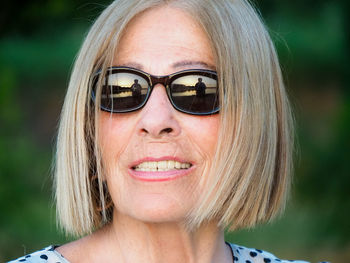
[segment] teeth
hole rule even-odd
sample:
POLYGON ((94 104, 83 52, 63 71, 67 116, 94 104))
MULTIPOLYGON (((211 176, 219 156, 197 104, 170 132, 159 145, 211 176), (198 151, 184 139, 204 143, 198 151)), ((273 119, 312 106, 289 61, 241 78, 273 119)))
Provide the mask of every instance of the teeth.
POLYGON ((181 163, 179 162, 175 162, 175 168, 177 169, 181 169, 181 163))
POLYGON ((175 165, 175 161, 171 160, 170 160, 168 161, 167 162, 167 167, 168 169, 172 169, 176 168, 175 165))
POLYGON ((159 170, 163 170, 167 168, 167 161, 161 161, 156 164, 158 164, 158 168, 159 170))
POLYGON ((146 166, 148 163, 148 167, 152 169, 152 170, 155 169, 156 171, 157 167, 157 163, 155 162, 145 162, 146 166))
POLYGON ((137 171, 166 171, 178 169, 187 169, 191 167, 191 164, 189 163, 182 163, 172 160, 166 160, 168 161, 150 162, 143 162, 138 165, 134 168, 137 171))

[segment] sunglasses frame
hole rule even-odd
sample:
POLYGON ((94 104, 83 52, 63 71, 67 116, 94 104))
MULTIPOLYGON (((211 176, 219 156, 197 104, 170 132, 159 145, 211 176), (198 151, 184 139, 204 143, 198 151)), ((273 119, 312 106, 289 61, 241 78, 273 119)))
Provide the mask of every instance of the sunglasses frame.
MULTIPOLYGON (((152 75, 148 73, 138 69, 130 67, 122 67, 117 66, 107 68, 105 76, 105 84, 103 84, 108 86, 107 80, 107 76, 112 74, 119 73, 129 73, 137 75, 141 77, 146 80, 148 84, 148 88, 146 96, 144 100, 141 104, 136 107, 130 109, 122 110, 111 110, 104 107, 100 104, 100 109, 107 112, 116 113, 126 113, 136 111, 140 109, 145 106, 152 92, 155 85, 161 84, 165 87, 168 98, 173 107, 177 110, 181 112, 193 115, 210 115, 218 113, 220 109, 220 106, 210 111, 206 112, 193 112, 179 108, 173 100, 170 89, 170 84, 175 80, 181 77, 189 75, 196 75, 205 76, 217 80, 217 75, 216 71, 209 70, 203 69, 191 69, 179 71, 168 75, 158 76, 152 75)), ((95 102, 96 96, 96 87, 102 72, 103 71, 99 70, 93 75, 92 88, 92 92, 91 96, 94 103, 95 102)))

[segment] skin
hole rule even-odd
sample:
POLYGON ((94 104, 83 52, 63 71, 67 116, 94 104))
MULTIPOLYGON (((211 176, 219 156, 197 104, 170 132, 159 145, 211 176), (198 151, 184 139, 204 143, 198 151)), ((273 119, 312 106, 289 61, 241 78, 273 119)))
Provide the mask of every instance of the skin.
MULTIPOLYGON (((101 111, 99 125, 99 138, 103 161, 107 171, 105 178, 115 207, 112 222, 101 229, 86 237, 57 248, 70 262, 80 262, 82 257, 84 262, 216 262, 232 262, 232 255, 224 240, 223 231, 217 227, 216 222, 211 222, 190 233, 184 226, 186 216, 197 201, 198 193, 202 190, 199 181, 211 163, 217 142, 219 121, 219 115, 205 116, 195 116, 182 113, 174 109, 168 100, 164 86, 157 84, 154 89, 145 107, 136 112, 120 114, 111 114, 101 111), (135 179, 130 175, 129 170, 132 163, 145 157, 160 158, 165 156, 176 157, 192 164, 189 173, 176 179, 157 182, 147 182, 135 179)), ((155 75, 165 75, 182 70, 196 68, 215 69, 215 63, 209 40, 200 26, 187 14, 182 11, 169 7, 158 7, 147 11, 138 16, 129 24, 118 48, 113 65, 134 67, 155 75)))

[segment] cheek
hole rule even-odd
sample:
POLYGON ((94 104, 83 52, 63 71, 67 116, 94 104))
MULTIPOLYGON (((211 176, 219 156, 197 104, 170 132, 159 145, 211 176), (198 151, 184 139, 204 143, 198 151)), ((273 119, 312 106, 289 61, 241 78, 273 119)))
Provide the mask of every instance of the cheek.
POLYGON ((185 129, 188 135, 191 139, 200 149, 205 155, 212 157, 215 151, 217 143, 219 130, 219 114, 214 114, 216 115, 208 116, 194 117, 190 116, 190 118, 184 122, 185 129))
POLYGON ((117 160, 124 151, 127 146, 127 143, 132 134, 133 128, 132 121, 130 118, 126 118, 126 116, 120 116, 115 114, 111 115, 111 114, 105 112, 101 112, 99 119, 99 132, 98 137, 99 145, 102 155, 102 160, 104 160, 104 165, 114 163, 112 160, 117 160))

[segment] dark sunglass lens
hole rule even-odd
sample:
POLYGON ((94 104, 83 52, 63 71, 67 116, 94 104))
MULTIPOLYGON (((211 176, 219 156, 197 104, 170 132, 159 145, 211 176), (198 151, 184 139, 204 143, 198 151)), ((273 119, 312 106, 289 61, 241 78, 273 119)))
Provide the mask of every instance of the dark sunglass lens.
POLYGON ((140 76, 136 74, 127 72, 115 72, 117 73, 112 73, 106 76, 106 79, 103 84, 101 92, 101 107, 102 109, 114 112, 121 112, 130 111, 139 107, 144 103, 147 97, 148 89, 149 86, 147 80, 140 76))
POLYGON ((192 75, 187 75, 176 78, 170 85, 170 91, 172 100, 176 107, 180 110, 195 114, 209 114, 217 111, 219 107, 219 103, 217 81, 215 77, 207 76, 196 74, 190 74, 192 75))

